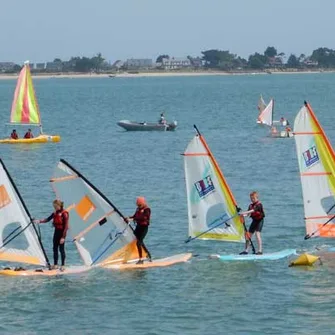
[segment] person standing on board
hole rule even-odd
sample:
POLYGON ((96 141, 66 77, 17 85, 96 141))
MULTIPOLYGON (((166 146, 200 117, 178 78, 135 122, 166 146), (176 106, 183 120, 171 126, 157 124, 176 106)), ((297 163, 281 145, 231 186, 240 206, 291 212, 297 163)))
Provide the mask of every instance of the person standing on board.
POLYGON ((258 200, 258 192, 254 191, 250 193, 250 197, 251 203, 249 206, 248 211, 251 211, 250 216, 252 219, 252 221, 248 231, 246 234, 247 236, 245 250, 239 254, 244 255, 248 254, 251 239, 253 234, 256 233, 256 237, 258 246, 258 251, 255 255, 262 255, 262 244, 261 233, 264 221, 265 214, 262 203, 258 200))
POLYGON ((68 228, 69 217, 69 213, 64 209, 64 203, 59 200, 53 200, 53 206, 55 211, 47 218, 42 220, 34 220, 35 223, 45 223, 53 220, 54 229, 55 227, 53 238, 53 250, 54 264, 53 269, 58 269, 58 250, 60 251, 61 257, 61 264, 60 270, 64 272, 65 260, 66 256, 65 251, 65 240, 68 228))
POLYGON ((17 133, 15 129, 14 129, 11 134, 10 137, 12 139, 17 140, 19 138, 17 133))
POLYGON ((28 129, 28 130, 24 136, 25 139, 35 138, 34 137, 32 133, 31 129, 28 129))
MULTIPOLYGON (((130 217, 126 217, 125 220, 127 223, 132 220, 136 223, 136 227, 134 233, 137 239, 137 247, 139 256, 139 260, 136 264, 143 264, 142 256, 142 249, 144 246, 143 240, 147 234, 150 223, 151 210, 148 206, 144 197, 138 197, 136 200, 137 207, 134 215, 130 217)), ((147 250, 147 258, 152 259, 150 255, 147 250)))

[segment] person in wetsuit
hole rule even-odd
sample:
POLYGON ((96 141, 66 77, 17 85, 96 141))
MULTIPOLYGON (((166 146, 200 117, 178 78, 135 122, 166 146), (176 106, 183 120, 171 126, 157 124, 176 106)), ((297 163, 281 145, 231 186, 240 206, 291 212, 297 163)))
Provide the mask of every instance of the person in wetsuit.
POLYGON ((10 137, 12 139, 17 140, 19 138, 17 133, 15 129, 14 129, 11 134, 10 137))
POLYGON ((54 229, 55 227, 53 238, 53 250, 54 266, 51 268, 55 269, 58 268, 59 251, 61 255, 61 265, 60 270, 63 271, 64 269, 66 256, 65 249, 65 240, 68 228, 69 218, 69 213, 64 209, 64 205, 62 201, 58 200, 53 200, 53 206, 55 211, 47 218, 42 220, 35 220, 35 223, 45 223, 53 220, 54 229))
POLYGON ((243 255, 248 254, 251 239, 253 234, 256 233, 256 237, 258 246, 258 251, 255 255, 262 255, 262 244, 261 233, 264 221, 265 214, 262 203, 258 200, 258 193, 254 191, 250 193, 250 197, 251 203, 249 206, 248 211, 250 211, 250 216, 252 220, 251 224, 247 233, 246 245, 244 251, 239 254, 243 255))
MULTIPOLYGON (((136 202, 137 207, 133 216, 125 218, 125 220, 127 223, 132 220, 136 223, 136 227, 134 231, 134 235, 136 236, 137 240, 137 247, 139 256, 139 260, 136 264, 143 264, 142 256, 142 250, 144 246, 143 240, 147 234, 150 223, 151 210, 148 206, 144 197, 137 197, 136 202)), ((148 251, 146 250, 147 256, 151 261, 151 257, 148 251)))
POLYGON ((28 129, 28 130, 24 136, 25 139, 29 139, 34 137, 31 130, 32 129, 28 129))

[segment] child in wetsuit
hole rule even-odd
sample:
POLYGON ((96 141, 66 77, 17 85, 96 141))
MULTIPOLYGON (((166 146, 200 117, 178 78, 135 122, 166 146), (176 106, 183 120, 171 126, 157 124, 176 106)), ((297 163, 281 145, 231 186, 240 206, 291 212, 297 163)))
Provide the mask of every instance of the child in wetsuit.
POLYGON ((256 237, 258 246, 258 250, 257 255, 262 255, 262 244, 261 233, 264 221, 265 214, 264 211, 262 203, 259 201, 258 197, 258 193, 255 191, 250 193, 250 197, 251 203, 249 206, 248 211, 252 211, 250 214, 252 221, 247 234, 248 234, 248 240, 247 238, 246 243, 245 250, 239 254, 242 254, 240 255, 247 254, 250 246, 250 241, 252 237, 253 234, 256 233, 256 237))

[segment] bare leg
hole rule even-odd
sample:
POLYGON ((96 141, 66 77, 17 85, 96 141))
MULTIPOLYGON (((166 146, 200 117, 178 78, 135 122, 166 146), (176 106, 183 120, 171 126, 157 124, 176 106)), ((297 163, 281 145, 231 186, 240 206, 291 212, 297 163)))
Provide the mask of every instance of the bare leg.
POLYGON ((248 232, 247 234, 248 234, 246 237, 245 251, 248 252, 249 250, 250 245, 250 241, 252 237, 253 234, 248 232), (250 237, 247 237, 248 236, 250 237))
POLYGON ((262 243, 261 234, 260 232, 256 232, 256 237, 258 245, 258 252, 262 252, 262 243))

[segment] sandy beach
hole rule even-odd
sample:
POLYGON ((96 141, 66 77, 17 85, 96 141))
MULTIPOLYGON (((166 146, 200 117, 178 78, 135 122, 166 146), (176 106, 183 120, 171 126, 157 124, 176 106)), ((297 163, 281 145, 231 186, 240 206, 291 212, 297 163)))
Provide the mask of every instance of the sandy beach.
MULTIPOLYGON (((248 75, 267 75, 272 74, 276 75, 295 74, 304 74, 327 73, 334 73, 335 70, 329 70, 325 71, 321 70, 305 71, 289 71, 291 70, 283 71, 271 71, 266 72, 262 71, 248 72, 232 72, 214 71, 210 71, 176 72, 147 72, 131 73, 123 72, 115 74, 111 74, 81 73, 52 73, 34 74, 32 75, 34 79, 66 78, 70 79, 77 78, 75 79, 84 78, 110 78, 112 79, 116 77, 121 78, 127 78, 150 77, 164 77, 187 76, 225 76, 248 75)), ((18 74, 0 74, 0 80, 15 80, 18 78, 18 74)))

